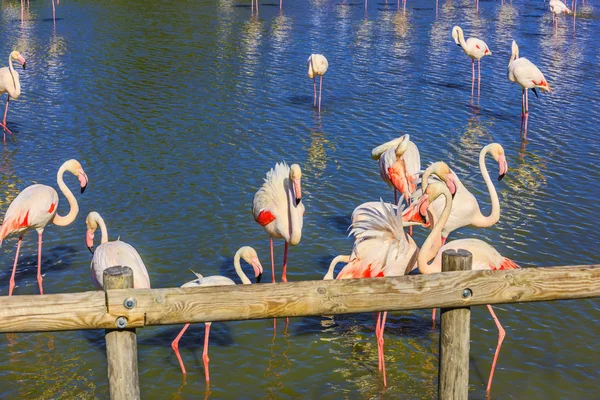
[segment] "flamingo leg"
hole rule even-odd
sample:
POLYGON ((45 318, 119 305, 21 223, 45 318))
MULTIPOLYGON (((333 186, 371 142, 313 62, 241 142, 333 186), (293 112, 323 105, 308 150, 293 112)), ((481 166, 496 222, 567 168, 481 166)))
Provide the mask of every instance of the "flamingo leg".
POLYGON ((381 317, 381 312, 378 312, 377 315, 376 325, 375 330, 377 343, 378 353, 378 369, 380 372, 382 368, 380 354, 381 354, 379 338, 380 327, 381 317))
POLYGON ((21 0, 21 22, 23 26, 24 16, 24 0, 21 0))
POLYGON ((53 17, 54 25, 55 26, 56 26, 55 13, 55 7, 54 0, 52 0, 53 17))
POLYGON ((40 291, 40 294, 43 295, 43 287, 42 282, 43 280, 41 274, 41 264, 42 244, 42 234, 41 231, 38 235, 38 260, 37 279, 40 291))
POLYGON ((282 8, 282 0, 280 0, 280 11, 282 8))
MULTIPOLYGON (((275 276, 274 255, 273 239, 274 238, 270 237, 270 251, 272 267, 272 283, 276 283, 275 276)), ((273 319, 274 327, 274 333, 276 330, 276 318, 273 319)))
POLYGON ((313 107, 316 107, 317 105, 316 85, 316 77, 314 77, 313 80, 314 93, 313 100, 313 107))
POLYGON ((480 96, 480 84, 481 80, 480 65, 480 58, 478 61, 478 99, 480 96))
POLYGON ((9 296, 11 296, 15 286, 15 282, 14 281, 17 263, 19 255, 20 248, 22 240, 22 236, 20 236, 18 242, 15 258, 9 285, 9 296))
MULTIPOLYGON (((283 282, 287 282, 287 277, 286 275, 287 267, 288 251, 289 245, 287 241, 285 242, 284 253, 283 267, 282 280, 283 282)), ((286 328, 285 328, 287 331, 287 326, 289 322, 289 318, 287 316, 286 318, 286 328)))
POLYGON ((432 320, 435 324, 436 314, 436 308, 433 308, 432 311, 432 320))
POLYGON ((495 323, 497 327, 499 332, 498 337, 498 341, 497 346, 494 357, 488 382, 488 385, 486 391, 490 392, 493 377, 500 349, 502 345, 504 339, 506 335, 505 331, 495 314, 490 304, 488 308, 495 323))
POLYGON ((522 112, 521 117, 524 118, 525 114, 525 90, 523 87, 522 92, 522 112))
POLYGON ((379 331, 378 344, 379 342, 379 359, 381 366, 381 370, 383 375, 384 383, 384 387, 388 386, 387 385, 386 372, 385 366, 384 349, 384 337, 383 339, 384 333, 385 325, 387 314, 387 312, 384 312, 382 317, 381 324, 379 331))
POLYGON ((406 14, 406 0, 403 0, 403 6, 404 14, 406 14))
POLYGON ((13 133, 7 128, 6 121, 8 109, 9 105, 10 95, 8 95, 6 104, 5 111, 2 124, 0 124, 1 127, 2 125, 4 132, 4 143, 6 143, 6 132, 8 131, 11 135, 12 136, 14 141, 16 142, 16 139, 13 133))
POLYGON ((472 98, 474 95, 474 88, 475 74, 474 59, 472 59, 472 98))
POLYGON ((183 361, 179 352, 179 348, 178 345, 179 341, 183 335, 190 325, 190 323, 187 323, 183 328, 178 335, 173 341, 171 345, 171 346, 175 353, 180 365, 182 373, 185 375, 186 374, 186 370, 183 361))
POLYGON ((318 110, 320 114, 321 105, 322 91, 322 84, 323 76, 320 76, 319 96, 319 105, 318 110))
POLYGON ((209 385, 210 381, 209 372, 209 359, 208 355, 209 339, 209 335, 211 323, 206 323, 205 326, 205 331, 204 346, 202 359, 203 359, 205 373, 205 377, 207 385, 209 385))

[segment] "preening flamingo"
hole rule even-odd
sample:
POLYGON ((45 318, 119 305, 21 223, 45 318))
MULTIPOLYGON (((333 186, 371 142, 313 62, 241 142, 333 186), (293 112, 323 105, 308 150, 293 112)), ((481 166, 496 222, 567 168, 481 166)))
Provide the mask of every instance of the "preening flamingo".
MULTIPOLYGON (((324 279, 333 279, 334 270, 338 261, 347 263, 338 274, 336 279, 367 278, 390 276, 398 276, 408 274, 415 264, 418 248, 415 241, 403 230, 402 213, 395 210, 393 205, 380 201, 379 206, 375 207, 362 206, 354 211, 351 234, 356 238, 351 256, 342 255, 334 258, 324 279)), ((379 369, 383 372, 384 386, 387 386, 384 355, 384 342, 383 337, 387 312, 383 312, 383 316, 379 312, 376 324, 376 333, 378 348, 379 369)))
POLYGON ((132 269, 133 275, 133 288, 150 288, 150 280, 148 272, 139 254, 134 247, 118 239, 109 243, 108 238, 107 228, 103 219, 97 212, 93 211, 88 214, 86 221, 86 244, 93 256, 90 267, 91 277, 95 287, 100 290, 103 289, 103 274, 105 269, 115 266, 126 266, 132 269), (98 227, 100 227, 101 233, 101 245, 94 249, 94 234, 98 227))
MULTIPOLYGON (((444 209, 440 218, 423 244, 417 258, 417 263, 419 270, 422 274, 441 273, 442 254, 445 250, 454 249, 465 249, 472 253, 472 270, 492 270, 515 269, 520 267, 511 260, 502 256, 490 245, 480 239, 464 239, 451 241, 440 248, 437 244, 439 236, 450 215, 453 201, 449 190, 443 183, 439 182, 428 186, 419 202, 419 209, 422 215, 439 196, 443 196, 445 200, 444 209)), ((493 360, 487 387, 488 392, 491 388, 492 381, 500 349, 506 333, 490 305, 487 306, 499 332, 497 345, 493 360)))
POLYGON ((410 141, 410 135, 406 134, 398 138, 394 139, 374 148, 371 153, 372 158, 379 161, 380 173, 381 178, 390 186, 394 188, 394 195, 395 203, 398 202, 397 192, 401 193, 407 202, 416 188, 416 181, 421 167, 419 150, 415 144, 410 141))
POLYGON ((24 70, 26 67, 26 62, 25 60, 18 51, 12 51, 9 56, 8 63, 8 67, 4 67, 0 68, 0 95, 7 92, 7 98, 4 116, 1 125, 4 131, 4 143, 6 143, 6 132, 8 131, 12 136, 14 141, 16 141, 14 134, 8 129, 6 120, 10 98, 17 99, 21 93, 21 87, 18 72, 13 68, 12 63, 13 60, 20 62, 24 70))
POLYGON ((550 11, 552 12, 553 16, 553 21, 555 24, 556 29, 558 29, 558 16, 564 14, 573 14, 573 11, 566 6, 561 0, 550 0, 549 5, 550 11))
POLYGON ((324 55, 320 54, 311 54, 307 60, 308 70, 308 78, 313 79, 314 91, 314 98, 313 107, 317 107, 316 84, 316 77, 319 76, 320 78, 319 92, 318 109, 319 113, 321 107, 322 85, 323 75, 327 72, 328 66, 328 62, 324 55))
MULTIPOLYGON (((255 274, 257 283, 259 283, 263 272, 263 269, 261 265, 256 252, 252 247, 244 246, 237 251, 234 257, 234 267, 243 284, 251 284, 251 282, 243 271, 240 264, 240 257, 253 267, 255 274)), ((204 277, 200 274, 194 273, 198 278, 181 286, 182 288, 195 287, 221 286, 228 285, 235 285, 235 282, 229 278, 222 276, 214 276, 204 277)), ((211 322, 205 322, 205 331, 203 355, 203 359, 205 374, 205 378, 208 386, 210 381, 209 372, 209 359, 208 354, 209 334, 211 322)), ((190 325, 188 322, 183 328, 171 345, 177 357, 183 374, 187 374, 183 361, 179 352, 178 343, 181 338, 190 325)))
POLYGON ((13 200, 6 212, 0 231, 0 244, 10 233, 19 233, 19 238, 9 286, 9 297, 12 293, 15 285, 14 280, 22 238, 27 231, 34 229, 38 232, 38 260, 37 279, 41 295, 43 291, 41 271, 42 235, 47 224, 51 222, 59 226, 67 226, 75 220, 79 210, 78 204, 72 193, 63 181, 63 176, 66 170, 79 178, 82 194, 87 186, 88 179, 81 165, 77 160, 72 159, 63 163, 57 174, 57 180, 59 188, 66 198, 70 207, 69 213, 65 216, 58 215, 57 211, 59 199, 58 194, 54 188, 40 184, 35 184, 27 187, 13 200))
POLYGON ((452 36, 456 44, 462 48, 465 53, 472 59, 472 98, 474 95, 474 89, 475 73, 474 62, 476 58, 478 62, 478 98, 480 95, 480 82, 481 80, 480 63, 481 58, 487 55, 493 55, 486 43, 482 40, 475 38, 470 38, 465 41, 463 30, 458 26, 454 26, 452 32, 452 36))
POLYGON ((544 76, 537 66, 526 58, 519 58, 519 48, 516 42, 513 39, 512 46, 512 51, 508 67, 508 79, 512 82, 518 83, 522 88, 522 112, 521 116, 527 121, 529 112, 528 105, 528 100, 527 89, 531 89, 538 98, 536 87, 544 91, 552 92, 544 76))

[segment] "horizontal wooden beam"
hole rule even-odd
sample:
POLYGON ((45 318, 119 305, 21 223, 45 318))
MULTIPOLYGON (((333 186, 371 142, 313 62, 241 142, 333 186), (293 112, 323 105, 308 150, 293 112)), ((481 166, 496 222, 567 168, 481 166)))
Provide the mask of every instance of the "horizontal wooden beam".
POLYGON ((392 278, 358 279, 334 281, 308 281, 268 284, 189 288, 147 289, 124 289, 108 290, 104 301, 104 292, 93 292, 53 295, 0 297, 0 332, 49 331, 112 328, 118 317, 125 317, 128 329, 146 326, 218 321, 358 313, 365 312, 460 307, 490 304, 560 300, 600 297, 600 265, 563 267, 527 268, 518 270, 453 272, 428 275, 414 275, 392 278))

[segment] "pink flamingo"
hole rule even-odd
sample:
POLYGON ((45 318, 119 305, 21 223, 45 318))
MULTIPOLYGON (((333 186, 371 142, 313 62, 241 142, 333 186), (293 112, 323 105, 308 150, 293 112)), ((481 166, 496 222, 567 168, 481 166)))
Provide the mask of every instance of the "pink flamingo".
POLYGON ((25 60, 18 51, 12 51, 9 56, 8 63, 8 67, 4 67, 0 68, 0 95, 7 93, 7 98, 4 116, 1 125, 4 131, 4 143, 6 143, 6 132, 8 131, 12 136, 14 141, 16 141, 14 134, 8 129, 6 120, 10 98, 17 99, 21 93, 21 87, 18 72, 13 68, 12 63, 13 60, 20 62, 24 70, 26 66, 26 62, 25 60))
MULTIPOLYGON (((351 256, 341 255, 334 258, 324 279, 329 280, 333 279, 334 270, 337 263, 342 262, 348 263, 338 274, 336 279, 368 278, 406 275, 415 266, 415 257, 418 247, 412 238, 404 232, 404 225, 414 225, 413 223, 403 224, 402 213, 395 210, 393 205, 379 201, 378 206, 370 207, 364 204, 358 207, 353 214, 353 221, 351 234, 355 236, 355 243, 351 256)), ((378 369, 383 372, 384 386, 387 386, 384 353, 384 341, 383 337, 387 313, 378 313, 376 325, 376 334, 378 346, 378 369)))
POLYGON ((72 223, 78 214, 79 208, 76 200, 72 193, 63 181, 63 176, 66 170, 79 178, 82 194, 87 186, 88 179, 81 165, 77 160, 71 159, 62 164, 57 174, 57 180, 59 188, 66 198, 70 206, 70 211, 65 217, 57 214, 59 198, 55 188, 37 183, 26 188, 13 200, 5 214, 4 220, 0 229, 0 244, 11 233, 18 233, 19 237, 15 259, 10 280, 9 296, 11 296, 15 285, 14 279, 23 234, 34 228, 38 233, 38 260, 37 279, 41 295, 43 292, 41 271, 42 235, 47 224, 51 222, 59 226, 66 226, 72 223))
MULTIPOLYGON (((251 284, 251 282, 243 271, 240 264, 240 257, 253 267, 255 274, 257 283, 259 283, 263 272, 263 269, 261 265, 256 252, 252 247, 244 246, 237 251, 234 257, 234 267, 243 284, 251 284)), ((181 286, 182 288, 193 287, 223 286, 228 285, 235 285, 235 282, 229 278, 222 276, 214 276, 204 277, 200 274, 193 272, 198 277, 195 280, 188 282, 181 286)), ((203 357, 205 376, 207 386, 210 382, 209 371, 209 359, 208 355, 209 337, 211 322, 205 322, 205 329, 203 357)), ((179 351, 178 343, 181 338, 190 325, 188 322, 183 328, 171 345, 175 353, 180 365, 183 374, 187 373, 179 351)))
POLYGON ((308 78, 313 79, 314 91, 314 102, 313 107, 317 107, 316 86, 316 76, 320 77, 319 93, 318 110, 320 114, 321 103, 322 89, 322 85, 323 75, 327 72, 328 68, 328 62, 324 55, 320 54, 311 54, 307 60, 308 70, 308 78))
MULTIPOLYGON (((418 208, 423 216, 426 211, 439 196, 445 197, 445 205, 442 214, 422 246, 417 258, 417 263, 419 270, 422 274, 429 274, 441 272, 442 253, 446 250, 453 249, 465 249, 472 253, 473 257, 472 270, 502 270, 519 268, 519 266, 511 260, 502 256, 490 245, 480 239, 463 239, 450 242, 439 248, 439 236, 451 213, 453 200, 449 190, 443 183, 437 182, 428 186, 420 200, 418 208), (428 260, 433 260, 430 264, 428 260)), ((487 305, 490 313, 499 331, 498 341, 493 361, 486 391, 490 391, 493 377, 500 349, 506 333, 490 305, 487 305)))
POLYGON ((90 267, 91 277, 96 288, 100 290, 103 289, 103 272, 108 268, 115 266, 126 266, 132 269, 134 282, 133 283, 133 288, 151 288, 149 274, 138 252, 130 245, 118 239, 109 243, 108 238, 107 228, 103 219, 97 212, 93 211, 88 214, 86 221, 86 244, 93 257, 90 267), (98 227, 100 227, 101 233, 101 245, 94 249, 94 234, 98 227))
POLYGON ((465 53, 472 59, 472 98, 474 95, 474 89, 475 73, 474 62, 476 58, 478 62, 478 98, 480 95, 480 83, 481 79, 480 66, 480 62, 481 58, 487 55, 491 56, 492 53, 485 42, 476 38, 470 38, 465 41, 463 30, 458 26, 454 26, 452 32, 452 36, 456 44, 462 48, 465 53))
POLYGON ((552 13, 553 17, 553 21, 555 24, 555 28, 558 29, 558 16, 562 14, 573 14, 573 11, 566 6, 561 0, 550 0, 549 5, 550 10, 552 13))
POLYGON ((529 114, 527 89, 531 89, 538 98, 536 87, 543 91, 552 92, 544 76, 537 66, 526 58, 519 58, 519 48, 516 42, 513 39, 512 46, 512 51, 508 67, 508 77, 510 81, 518 83, 522 88, 522 121, 524 118, 525 124, 525 133, 527 130, 527 122, 529 114))
POLYGON ((401 192, 407 202, 416 188, 416 181, 421 167, 419 150, 415 144, 410 141, 410 135, 406 134, 398 138, 394 139, 374 148, 371 153, 372 158, 379 161, 380 175, 384 182, 394 189, 394 195, 395 203, 398 202, 397 192, 401 192))

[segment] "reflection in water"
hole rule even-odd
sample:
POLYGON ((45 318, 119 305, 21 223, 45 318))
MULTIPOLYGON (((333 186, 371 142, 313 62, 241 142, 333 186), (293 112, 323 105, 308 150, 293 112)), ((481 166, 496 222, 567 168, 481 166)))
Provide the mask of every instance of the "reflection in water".
POLYGON ((309 175, 314 179, 318 179, 323 173, 326 167, 328 156, 327 158, 326 146, 335 152, 335 145, 328 140, 325 133, 322 130, 322 126, 318 126, 310 130, 310 144, 308 149, 307 160, 304 168, 309 175))
POLYGON ((410 31, 411 26, 410 21, 409 15, 405 13, 396 13, 394 19, 394 31, 398 37, 403 39, 407 37, 410 31))
POLYGON ((285 389, 285 377, 292 367, 291 361, 287 355, 290 349, 289 333, 286 332, 277 338, 274 334, 270 347, 270 355, 264 377, 266 381, 267 391, 270 395, 271 398, 279 398, 282 390, 285 389), (283 345, 279 342, 283 341, 283 345))
POLYGON ((16 171, 13 166, 13 157, 17 150, 10 151, 5 148, 2 153, 2 157, 0 161, 0 209, 5 210, 8 206, 16 197, 18 195, 23 184, 23 180, 17 176, 16 171))
POLYGON ((495 28, 495 40, 501 43, 503 42, 510 43, 514 37, 514 32, 517 27, 517 22, 519 22, 519 16, 517 8, 507 2, 498 7, 497 20, 495 28))

